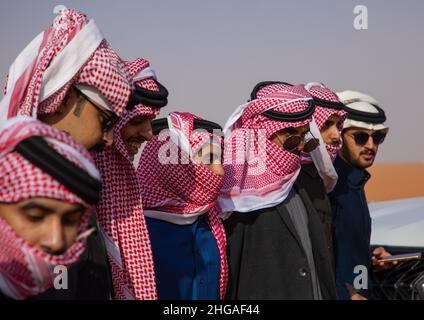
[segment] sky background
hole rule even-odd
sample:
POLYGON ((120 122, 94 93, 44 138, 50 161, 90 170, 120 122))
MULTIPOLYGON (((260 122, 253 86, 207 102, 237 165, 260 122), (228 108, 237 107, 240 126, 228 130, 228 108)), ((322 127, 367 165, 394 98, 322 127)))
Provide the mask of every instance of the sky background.
POLYGON ((424 162, 423 106, 424 76, 424 1, 416 0, 393 1, 337 0, 263 0, 259 1, 227 0, 202 1, 198 0, 159 0, 151 1, 119 0, 54 1, 46 0, 0 0, 0 80, 4 82, 9 66, 24 47, 40 32, 51 24, 54 18, 53 9, 58 3, 83 12, 94 19, 113 48, 127 61, 140 57, 147 58, 157 73, 158 80, 166 86, 170 93, 168 105, 161 115, 171 111, 188 111, 222 124, 238 105, 246 102, 254 85, 259 81, 276 80, 297 83, 320 81, 337 91, 349 89, 364 92, 374 97, 386 111, 390 128, 389 136, 379 150, 377 162, 424 162), (353 10, 356 5, 366 5, 368 9, 368 30, 354 30, 353 23, 355 16, 353 10))

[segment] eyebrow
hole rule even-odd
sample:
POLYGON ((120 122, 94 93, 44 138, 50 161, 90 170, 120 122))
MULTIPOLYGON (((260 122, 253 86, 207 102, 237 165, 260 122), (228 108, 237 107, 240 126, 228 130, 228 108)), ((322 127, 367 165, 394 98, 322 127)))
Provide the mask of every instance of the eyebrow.
MULTIPOLYGON (((38 209, 43 211, 47 213, 47 214, 51 214, 55 212, 56 212, 56 208, 50 207, 43 204, 38 203, 34 202, 29 202, 21 207, 21 209, 25 210, 32 209, 38 209)), ((83 213, 85 208, 82 206, 78 206, 78 207, 65 212, 66 215, 77 213, 83 213)))
POLYGON ((50 207, 39 203, 34 202, 30 202, 20 207, 25 210, 32 209, 39 209, 46 212, 51 213, 55 212, 55 208, 50 207))
POLYGON ((78 207, 65 212, 64 214, 69 215, 67 214, 82 213, 85 211, 85 208, 82 206, 80 206, 78 207))

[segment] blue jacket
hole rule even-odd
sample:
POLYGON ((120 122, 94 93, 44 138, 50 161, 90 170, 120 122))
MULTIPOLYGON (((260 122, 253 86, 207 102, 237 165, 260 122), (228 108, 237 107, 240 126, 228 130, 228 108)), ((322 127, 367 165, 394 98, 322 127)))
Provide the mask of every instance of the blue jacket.
POLYGON ((339 176, 337 184, 333 191, 329 195, 332 207, 333 217, 333 236, 336 265, 336 282, 338 294, 340 299, 350 299, 350 295, 346 287, 346 283, 353 285, 355 277, 360 273, 354 273, 355 266, 361 265, 366 267, 368 271, 368 290, 359 291, 360 295, 369 296, 371 285, 370 273, 371 267, 370 241, 371 233, 371 219, 365 194, 364 188, 365 184, 370 178, 370 174, 365 170, 359 170, 347 163, 338 156, 334 163, 335 168, 339 176))

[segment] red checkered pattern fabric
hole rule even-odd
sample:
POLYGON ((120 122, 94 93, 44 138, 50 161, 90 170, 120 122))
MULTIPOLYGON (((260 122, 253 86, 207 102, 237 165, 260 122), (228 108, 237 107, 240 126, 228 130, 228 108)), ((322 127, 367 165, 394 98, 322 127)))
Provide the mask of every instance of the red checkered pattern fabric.
MULTIPOLYGON (((147 209, 184 215, 192 213, 207 212, 209 226, 217 242, 220 255, 220 264, 221 268, 220 279, 220 297, 224 299, 228 276, 228 270, 226 252, 226 239, 225 230, 219 215, 219 209, 216 201, 222 187, 223 177, 215 173, 203 164, 196 163, 185 150, 178 148, 178 152, 172 152, 166 160, 162 156, 160 149, 174 143, 170 139, 170 135, 164 138, 157 135, 144 148, 137 173, 142 185, 143 208, 147 209), (183 158, 190 161, 184 162, 183 158)), ((192 114, 184 112, 173 112, 169 116, 179 119, 175 122, 181 124, 180 128, 175 130, 181 130, 189 142, 194 156, 211 139, 222 146, 222 138, 200 130, 193 131, 193 121, 200 118, 192 114)))
POLYGON ((303 124, 297 123, 274 121, 262 115, 261 112, 272 109, 281 112, 298 112, 303 111, 308 108, 308 104, 305 100, 305 98, 310 98, 309 93, 301 86, 291 86, 283 84, 275 84, 266 86, 257 92, 257 99, 253 100, 245 110, 241 118, 242 127, 252 129, 264 129, 268 138, 272 136, 276 132, 282 129, 292 126, 301 126, 308 123, 310 120, 303 121, 303 124))
MULTIPOLYGON (((56 199, 85 206, 87 210, 82 218, 79 233, 86 231, 88 218, 92 208, 59 182, 18 154, 14 149, 20 142, 32 136, 43 136, 47 139, 48 144, 81 168, 86 168, 86 161, 94 167, 94 163, 86 149, 75 142, 66 134, 29 117, 17 117, 6 122, 5 127, 0 133, 0 203, 13 203, 36 197, 56 199), (63 144, 67 144, 67 148, 63 148, 63 144), (77 152, 71 153, 69 148, 77 152)), ((26 242, 16 234, 6 221, 0 218, 0 281, 0 291, 13 299, 23 299, 41 293, 53 285, 53 268, 58 265, 69 266, 78 260, 85 248, 85 239, 79 240, 62 255, 50 255, 26 242)))
MULTIPOLYGON (((133 160, 126 148, 121 133, 122 128, 136 116, 155 116, 160 112, 156 109, 140 104, 130 111, 126 111, 114 129, 114 141, 112 146, 107 146, 105 150, 95 156, 95 161, 100 171, 103 185, 100 202, 96 209, 99 225, 105 235, 113 242, 114 246, 107 247, 109 261, 111 266, 115 295, 115 299, 121 300, 126 299, 137 299, 146 300, 157 299, 156 284, 150 239, 143 213, 141 193, 141 187, 136 175, 136 171, 133 164, 133 160), (115 259, 119 256, 119 262, 115 259)), ((149 65, 148 60, 138 59, 135 61, 127 64, 131 73, 131 77, 149 65)), ((152 85, 152 79, 145 79, 133 84, 154 91, 160 89, 152 85)))
MULTIPOLYGON (((320 130, 322 129, 326 121, 333 115, 339 116, 338 128, 341 134, 343 127, 343 123, 347 117, 347 112, 343 110, 338 110, 327 108, 317 105, 313 116, 315 121, 317 125, 320 130)), ((308 90, 311 95, 320 99, 331 102, 340 102, 340 101, 336 93, 329 88, 321 84, 312 85, 308 90)), ((326 144, 326 148, 329 153, 333 161, 337 155, 338 151, 342 146, 342 140, 340 137, 339 143, 331 145, 326 144)), ((313 161, 309 158, 308 164, 313 161)), ((303 159, 301 163, 304 163, 303 159)))
MULTIPOLYGON (((245 196, 252 196, 261 197, 265 204, 267 195, 282 189, 282 187, 294 181, 300 169, 300 161, 299 156, 289 152, 278 146, 269 139, 275 132, 288 127, 298 127, 308 124, 311 119, 297 122, 285 122, 272 120, 262 115, 264 111, 272 109, 278 111, 292 113, 306 110, 311 96, 302 86, 290 86, 282 84, 274 84, 265 87, 258 91, 256 99, 251 101, 235 124, 233 131, 226 136, 224 155, 225 178, 221 194, 222 198, 241 198, 245 196)), ((247 207, 242 209, 249 210, 247 207)))
MULTIPOLYGON (((17 89, 22 92, 15 94, 9 106, 8 118, 17 115, 32 115, 35 108, 38 114, 47 114, 56 112, 63 102, 68 90, 72 84, 84 84, 92 86, 99 90, 109 103, 112 111, 121 116, 129 100, 132 86, 128 80, 129 74, 124 62, 110 47, 106 40, 102 42, 86 63, 75 76, 44 101, 40 101, 40 91, 43 84, 43 75, 48 67, 59 53, 73 40, 75 36, 88 22, 87 15, 66 8, 55 18, 53 25, 44 32, 45 39, 37 57, 25 74, 26 80, 22 78, 17 89)), ((7 90, 15 90, 15 88, 7 88, 7 90)))

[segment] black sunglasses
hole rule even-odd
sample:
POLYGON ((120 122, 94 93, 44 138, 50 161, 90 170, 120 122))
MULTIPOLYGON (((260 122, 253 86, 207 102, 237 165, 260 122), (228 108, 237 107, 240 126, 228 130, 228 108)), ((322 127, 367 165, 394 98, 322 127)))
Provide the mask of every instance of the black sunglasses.
POLYGON ((297 148, 303 143, 304 143, 303 150, 303 152, 309 153, 314 150, 319 146, 319 139, 318 139, 314 137, 306 141, 305 140, 305 136, 303 135, 292 134, 287 137, 282 146, 286 150, 290 152, 294 151, 297 148))
POLYGON ((110 112, 106 112, 106 111, 99 107, 86 95, 80 90, 76 87, 74 85, 74 88, 77 93, 77 97, 79 98, 83 98, 89 102, 92 105, 99 111, 103 114, 104 118, 104 120, 102 123, 102 128, 103 132, 107 132, 111 130, 115 125, 119 119, 116 115, 110 112))
POLYGON ((379 130, 370 134, 364 131, 358 131, 351 134, 351 135, 354 139, 355 143, 359 146, 364 146, 368 141, 370 137, 371 136, 375 145, 379 145, 383 143, 387 134, 387 131, 383 130, 379 130))

